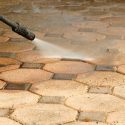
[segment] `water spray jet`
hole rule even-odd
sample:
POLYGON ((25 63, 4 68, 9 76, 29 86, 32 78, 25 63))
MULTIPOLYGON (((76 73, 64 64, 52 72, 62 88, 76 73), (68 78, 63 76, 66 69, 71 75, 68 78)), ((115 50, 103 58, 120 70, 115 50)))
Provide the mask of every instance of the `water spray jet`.
POLYGON ((22 36, 30 40, 34 40, 35 38, 35 34, 30 31, 28 31, 30 30, 25 27, 20 25, 19 23, 11 21, 3 16, 0 16, 0 21, 1 21, 6 24, 12 28, 12 32, 13 31, 22 36))

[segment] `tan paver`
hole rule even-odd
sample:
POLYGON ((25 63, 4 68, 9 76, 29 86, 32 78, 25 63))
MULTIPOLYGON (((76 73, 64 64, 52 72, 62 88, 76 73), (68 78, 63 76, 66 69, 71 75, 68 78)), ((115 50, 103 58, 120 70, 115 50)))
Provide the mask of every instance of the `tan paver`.
POLYGON ((114 87, 114 89, 113 94, 121 97, 125 98, 125 85, 122 85, 114 87))
POLYGON ((106 123, 96 122, 74 122, 65 124, 66 125, 108 125, 106 123))
POLYGON ((4 36, 0 36, 0 43, 2 42, 6 42, 10 39, 9 38, 4 36))
POLYGON ((45 58, 40 51, 36 50, 32 50, 34 51, 29 51, 16 54, 16 59, 17 59, 23 62, 36 63, 50 63, 53 62, 61 60, 59 59, 58 59, 54 58, 56 59, 52 58, 45 58))
POLYGON ((32 85, 31 90, 32 91, 39 94, 43 96, 60 96, 67 97, 75 95, 79 95, 83 94, 87 92, 88 87, 80 83, 74 81, 68 80, 51 80, 43 82, 36 84, 32 85))
POLYGON ((2 117, 0 117, 0 125, 21 125, 21 124, 8 118, 2 117))
POLYGON ((0 72, 5 72, 6 71, 18 69, 18 68, 21 66, 17 64, 15 65, 9 65, 2 67, 0 67, 0 72))
POLYGON ((83 62, 71 61, 59 61, 61 62, 49 63, 51 64, 46 64, 44 67, 45 70, 50 71, 56 73, 65 73, 74 74, 83 73, 91 71, 93 71, 95 67, 94 66, 83 62))
POLYGON ((21 108, 17 108, 11 116, 14 119, 21 122, 23 124, 34 125, 32 124, 41 125, 51 125, 60 124, 73 121, 75 120, 77 113, 78 112, 74 110, 69 108, 62 105, 54 104, 37 104, 35 105, 21 108))
POLYGON ((1 90, 0 93, 0 108, 14 108, 22 105, 33 104, 37 103, 39 98, 39 96, 31 93, 27 91, 15 90, 10 90, 12 91, 6 90, 1 90))
POLYGON ((8 58, 0 57, 0 63, 1 67, 0 68, 0 72, 8 71, 11 70, 18 69, 20 66, 21 64, 22 63, 14 59, 10 58, 8 58))
POLYGON ((21 64, 21 62, 17 60, 12 58, 8 58, 0 57, 0 65, 8 65, 17 64, 21 64))
POLYGON ((0 43, 0 52, 10 52, 15 53, 27 51, 31 50, 36 46, 29 42, 6 42, 4 43, 0 43))
POLYGON ((65 104, 69 106, 78 110, 92 112, 108 112, 115 111, 123 109, 125 109, 125 100, 120 99, 111 95, 105 94, 83 94, 85 95, 71 97, 67 99, 66 103, 65 104))
POLYGON ((125 110, 121 110, 123 111, 114 112, 110 113, 107 118, 107 122, 111 124, 112 125, 124 125, 125 123, 125 110))
POLYGON ((95 71, 95 72, 83 74, 78 75, 77 80, 77 81, 88 84, 88 85, 93 86, 112 86, 110 87, 115 86, 125 84, 125 76, 121 74, 114 72, 104 71, 100 72, 102 71, 95 71))
POLYGON ((35 83, 50 79, 51 78, 53 74, 49 72, 44 71, 40 69, 18 69, 14 70, 3 72, 0 74, 0 78, 6 81, 13 83, 35 83))
POLYGON ((6 84, 6 82, 0 80, 0 89, 3 89, 6 84))
POLYGON ((64 34, 64 37, 69 39, 72 40, 78 40, 84 42, 88 41, 89 42, 93 42, 105 39, 106 37, 106 36, 99 33, 89 32, 78 32, 72 31, 74 32, 70 31, 72 32, 68 32, 64 34))

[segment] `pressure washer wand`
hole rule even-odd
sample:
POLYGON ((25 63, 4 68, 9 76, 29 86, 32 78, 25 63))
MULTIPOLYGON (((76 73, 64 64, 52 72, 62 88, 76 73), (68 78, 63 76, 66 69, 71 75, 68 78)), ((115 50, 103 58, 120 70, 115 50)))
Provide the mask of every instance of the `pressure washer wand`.
POLYGON ((22 36, 30 40, 34 40, 35 38, 35 34, 31 32, 25 27, 20 25, 19 23, 13 22, 9 20, 2 16, 0 16, 0 21, 1 21, 6 24, 12 28, 12 32, 13 31, 22 36))

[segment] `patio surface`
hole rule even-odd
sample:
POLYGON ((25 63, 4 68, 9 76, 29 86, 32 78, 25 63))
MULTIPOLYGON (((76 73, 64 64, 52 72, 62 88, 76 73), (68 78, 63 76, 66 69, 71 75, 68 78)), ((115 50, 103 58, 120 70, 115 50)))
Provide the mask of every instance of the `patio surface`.
POLYGON ((48 0, 47 2, 44 0, 7 0, 3 1, 0 1, 0 10, 1 14, 15 21, 20 22, 31 29, 36 35, 36 37, 74 52, 78 52, 83 57, 78 59, 73 58, 73 59, 63 57, 59 58, 49 58, 42 55, 40 50, 36 47, 34 43, 12 32, 9 27, 8 27, 1 22, 0 25, 0 125, 125 125, 125 3, 121 0, 115 0, 115 2, 108 0, 90 0, 86 1, 82 0, 57 0, 48 0))

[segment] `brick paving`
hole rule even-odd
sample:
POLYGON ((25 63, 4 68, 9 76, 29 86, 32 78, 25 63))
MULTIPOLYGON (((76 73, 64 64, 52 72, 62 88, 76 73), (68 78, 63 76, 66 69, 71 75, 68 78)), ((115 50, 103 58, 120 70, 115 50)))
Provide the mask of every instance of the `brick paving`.
POLYGON ((32 2, 28 0, 7 0, 5 1, 0 1, 0 9, 1 13, 8 17, 20 22, 31 28, 38 38, 45 40, 54 44, 71 50, 77 53, 78 52, 84 56, 79 59, 65 58, 66 57, 56 58, 49 58, 44 56, 40 50, 38 50, 34 43, 29 41, 14 33, 4 24, 0 23, 0 125, 124 125, 125 123, 125 18, 124 14, 125 10, 125 2, 122 0, 111 1, 107 0, 77 0, 79 1, 71 0, 63 0, 55 1, 57 0, 40 1, 32 0, 32 2))

